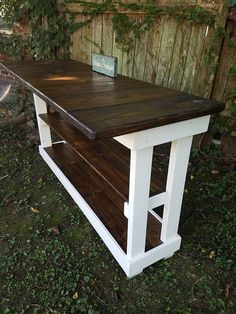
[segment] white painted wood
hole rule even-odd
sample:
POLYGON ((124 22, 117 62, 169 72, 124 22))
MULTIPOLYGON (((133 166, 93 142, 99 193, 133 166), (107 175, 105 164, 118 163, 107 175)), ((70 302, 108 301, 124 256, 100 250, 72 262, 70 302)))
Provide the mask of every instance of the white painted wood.
MULTIPOLYGON (((127 219, 129 218, 129 206, 127 202, 124 204, 124 214, 127 219)), ((162 223, 162 218, 151 209, 149 209, 149 212, 158 220, 162 223)))
POLYGON ((166 192, 162 192, 164 193, 160 193, 149 198, 149 210, 150 210, 163 205, 164 203, 165 205, 166 197, 166 192))
POLYGON ((131 259, 136 256, 144 254, 145 249, 147 220, 149 201, 149 194, 151 174, 152 162, 153 151, 153 147, 149 147, 142 150, 135 151, 131 150, 130 165, 130 172, 129 195, 128 224, 127 247, 127 255, 129 259, 131 259))
POLYGON ((75 202, 80 208, 94 228, 119 264, 122 268, 128 277, 132 277, 140 273, 144 268, 165 257, 173 253, 178 250, 180 246, 180 242, 181 238, 177 235, 173 240, 173 238, 168 242, 164 243, 157 247, 149 251, 137 256, 131 260, 127 256, 113 237, 83 198, 80 194, 47 153, 41 145, 39 149, 41 155, 45 161, 60 181, 71 196, 75 202))
POLYGON ((183 195, 186 176, 191 146, 192 140, 192 136, 172 142, 168 172, 166 190, 166 202, 164 206, 163 221, 161 232, 161 240, 164 242, 168 241, 172 238, 176 237, 181 209, 183 195))
POLYGON ((128 277, 132 277, 139 273, 139 269, 143 269, 156 262, 168 256, 169 256, 173 255, 175 251, 179 250, 181 242, 181 237, 177 234, 176 237, 171 239, 167 242, 160 245, 148 251, 143 254, 138 256, 132 260, 133 261, 129 264, 129 268, 126 273, 128 277))
MULTIPOLYGON (((151 197, 149 197, 149 203, 148 208, 150 212, 153 208, 154 208, 158 207, 162 205, 164 205, 166 197, 166 193, 164 192, 162 193, 160 193, 151 197)), ((129 208, 129 203, 125 202, 124 205, 124 214, 126 218, 128 218, 129 208)))
POLYGON ((44 160, 48 165, 60 181, 71 196, 75 202, 80 208, 87 218, 113 255, 125 272, 127 272, 130 264, 127 259, 126 255, 120 247, 119 245, 94 212, 76 189, 69 180, 63 173, 60 169, 50 157, 41 145, 39 148, 40 153, 44 160))
POLYGON ((129 205, 126 201, 124 204, 124 215, 128 220, 129 206, 129 205))
POLYGON ((66 143, 66 141, 62 140, 58 141, 51 143, 55 145, 56 144, 66 143))
MULTIPOLYGON (((77 204, 83 212, 87 218, 93 226, 99 235, 122 268, 128 277, 132 277, 140 273, 146 267, 161 259, 172 255, 178 250, 180 246, 181 238, 177 235, 159 246, 147 252, 143 252, 131 258, 126 255, 113 237, 93 211, 80 194, 68 179, 50 157, 47 153, 42 146, 39 147, 40 153, 43 158, 77 204)), ((151 158, 149 158, 150 163, 151 165, 151 158)), ((140 230, 137 227, 136 231, 140 230)), ((146 229, 145 232, 146 235, 146 229)))
POLYGON ((114 139, 130 149, 134 150, 143 149, 152 146, 158 145, 176 140, 178 139, 205 132, 207 131, 210 117, 209 115, 203 117, 197 118, 175 123, 154 128, 141 131, 120 136, 114 137, 114 139))
POLYGON ((191 144, 192 139, 192 135, 207 131, 210 116, 193 119, 155 128, 121 136, 115 138, 117 141, 131 149, 130 170, 129 202, 124 204, 124 213, 128 220, 127 243, 127 253, 126 255, 117 242, 103 224, 80 194, 47 153, 44 148, 52 145, 50 129, 40 118, 39 114, 47 112, 47 107, 45 102, 36 95, 34 95, 36 112, 41 142, 40 153, 46 162, 83 212, 93 226, 128 277, 132 277, 138 274, 146 267, 163 258, 167 258, 173 255, 180 247, 181 239, 177 233, 181 208, 184 187, 191 144), (171 153, 170 157, 167 182, 166 191, 151 197, 149 195, 151 173, 153 150, 153 146, 164 143, 172 141, 171 153), (145 253, 145 248, 148 210, 157 219, 162 222, 161 239, 163 243, 157 247, 145 253), (156 214, 152 209, 164 204, 164 209, 163 218, 156 214))
POLYGON ((48 147, 52 145, 51 135, 50 128, 39 116, 39 114, 47 113, 47 106, 45 102, 40 97, 35 94, 33 94, 37 120, 40 139, 42 147, 48 147))

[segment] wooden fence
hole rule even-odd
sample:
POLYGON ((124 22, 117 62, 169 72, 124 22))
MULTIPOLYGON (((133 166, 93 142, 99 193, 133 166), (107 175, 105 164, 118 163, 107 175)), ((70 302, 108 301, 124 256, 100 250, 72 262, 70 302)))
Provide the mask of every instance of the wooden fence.
MULTIPOLYGON (((216 81, 216 77, 218 77, 218 84, 221 85, 221 80, 225 80, 218 71, 217 75, 217 67, 221 50, 222 36, 216 36, 218 27, 225 27, 227 11, 226 2, 221 0, 215 1, 212 5, 212 1, 194 0, 185 1, 186 4, 191 5, 197 4, 210 10, 216 15, 216 23, 210 26, 205 24, 195 24, 188 21, 178 20, 172 16, 166 15, 162 15, 157 17, 153 26, 148 32, 147 30, 140 39, 135 41, 134 47, 128 52, 125 51, 116 44, 116 33, 113 28, 112 17, 112 12, 107 11, 93 18, 92 22, 83 27, 72 35, 72 43, 71 52, 73 60, 74 59, 91 65, 91 56, 93 52, 116 56, 118 59, 118 72, 127 76, 172 88, 208 98, 212 95, 213 86, 216 81)), ((81 22, 86 21, 89 17, 83 13, 84 7, 77 4, 67 4, 67 9, 75 13, 76 21, 81 22)), ((146 16, 144 12, 126 11, 124 12, 135 20, 141 21, 146 16)), ((161 5, 167 5, 179 3, 183 3, 183 1, 176 1, 164 0, 157 2, 161 5)), ((225 88, 223 92, 213 92, 218 100, 225 98, 225 88)), ((122 1, 125 2, 135 2, 133 1, 122 1)), ((59 7, 63 11, 64 7, 59 7)))
POLYGON ((236 21, 229 20, 227 24, 226 30, 229 37, 224 40, 220 56, 218 69, 217 74, 214 81, 212 97, 217 100, 221 100, 226 101, 230 97, 232 92, 236 92, 236 49, 235 45, 236 31, 236 21), (232 44, 232 39, 234 41, 232 44))

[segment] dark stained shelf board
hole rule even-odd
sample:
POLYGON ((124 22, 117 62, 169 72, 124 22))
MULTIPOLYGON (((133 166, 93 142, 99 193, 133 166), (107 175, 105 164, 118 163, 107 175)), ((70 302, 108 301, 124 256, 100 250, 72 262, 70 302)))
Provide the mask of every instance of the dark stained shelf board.
POLYGON ((1 66, 12 74, 29 89, 39 96, 80 130, 90 139, 111 137, 185 120, 219 112, 224 109, 224 105, 219 103, 183 93, 170 89, 158 86, 125 77, 120 75, 116 78, 111 78, 101 74, 92 71, 90 66, 71 60, 53 60, 49 61, 20 61, 0 63, 1 66))
MULTIPOLYGON (((94 171, 68 144, 60 143, 44 149, 57 165, 86 201, 119 244, 126 253, 127 235, 127 220, 123 213, 123 209, 124 203, 122 198, 100 177, 94 171)), ((161 244, 160 238, 161 226, 160 222, 157 220, 149 213, 148 218, 148 223, 146 241, 146 251, 147 251, 161 244)))
MULTIPOLYGON (((123 201, 128 201, 129 181, 129 173, 130 151, 125 147, 113 139, 107 139, 92 141, 92 142, 88 139, 76 128, 63 119, 59 113, 49 113, 47 114, 41 114, 40 117, 43 121, 49 125, 52 130, 69 144, 83 160, 89 164, 97 174, 101 177, 122 197, 123 201)), ((165 191, 166 176, 156 169, 152 168, 152 179, 150 189, 150 195, 153 195, 165 191)))

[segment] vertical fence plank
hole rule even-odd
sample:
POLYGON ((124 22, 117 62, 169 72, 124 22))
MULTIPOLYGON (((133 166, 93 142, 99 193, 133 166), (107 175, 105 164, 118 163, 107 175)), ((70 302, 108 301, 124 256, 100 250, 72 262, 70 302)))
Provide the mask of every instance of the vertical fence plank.
POLYGON ((113 38, 113 50, 112 54, 115 58, 116 56, 118 61, 117 70, 118 74, 121 74, 122 72, 123 53, 122 47, 119 46, 116 42, 116 34, 114 31, 113 38))
MULTIPOLYGON (((84 55, 83 59, 84 63, 89 64, 91 64, 91 40, 92 36, 91 27, 91 23, 90 23, 84 27, 83 37, 84 49, 84 55)), ((87 16, 86 15, 86 19, 88 19, 91 17, 87 16)))
MULTIPOLYGON (((136 39, 135 51, 134 62, 132 78, 143 80, 146 63, 147 47, 148 35, 148 31, 144 31, 146 32, 137 40, 136 39)), ((144 17, 139 17, 137 18, 138 22, 142 22, 143 18, 144 17)))
MULTIPOLYGON (((215 69, 216 65, 214 61, 215 49, 216 44, 213 41, 215 29, 212 25, 209 29, 206 29, 206 32, 204 40, 204 47, 202 55, 201 62, 197 76, 196 81, 194 93, 196 95, 206 97, 208 98, 210 96, 210 92, 212 84, 215 74, 215 69)), ((221 45, 219 41, 217 41, 217 45, 221 45)))
POLYGON ((163 27, 163 24, 164 20, 162 16, 161 19, 156 21, 155 22, 152 29, 151 29, 149 33, 147 47, 146 64, 144 74, 144 80, 153 83, 155 83, 157 74, 156 70, 158 63, 159 54, 161 43, 161 39, 163 27))
MULTIPOLYGON (((129 51, 125 51, 115 43, 115 34, 113 29, 112 18, 112 14, 108 12, 94 17, 91 24, 84 27, 73 34, 72 39, 73 43, 71 49, 72 58, 90 64, 91 58, 91 53, 95 52, 110 55, 115 55, 118 59, 118 73, 128 76, 195 94, 204 97, 209 97, 211 93, 214 80, 215 82, 216 86, 214 89, 214 97, 218 99, 224 95, 227 83, 229 79, 226 74, 221 79, 225 83, 217 83, 217 78, 215 78, 221 43, 222 38, 214 42, 215 38, 216 26, 225 26, 226 7, 225 3, 217 2, 214 4, 210 4, 218 13, 218 20, 215 26, 208 27, 203 23, 202 25, 192 24, 186 21, 177 21, 173 17, 166 15, 156 17, 156 20, 152 29, 145 34, 140 39, 135 41, 135 47, 129 51), (209 47, 211 47, 211 56, 209 59, 209 47)), ((194 4, 198 4, 204 6, 209 4, 203 0, 182 0, 182 2, 176 0, 174 4, 183 3, 187 5, 194 4)), ((144 17, 139 11, 132 14, 129 13, 129 17, 137 20, 144 17)), ((76 15, 76 21, 84 21, 89 17, 78 12, 76 15)), ((157 4, 168 5, 172 5, 174 1, 168 0, 161 0, 157 4)), ((130 0, 122 1, 128 3, 134 3, 130 0)), ((76 5, 70 7, 76 11, 76 5)), ((96 0, 96 2, 102 2, 102 0, 96 0)), ((145 3, 143 0, 137 3, 145 3)), ((232 86, 231 79, 230 80, 230 86, 232 86)))
MULTIPOLYGON (((217 78, 215 79, 220 53, 221 48, 222 38, 216 36, 217 27, 225 27, 226 21, 226 17, 228 10, 226 1, 219 2, 219 3, 217 8, 219 12, 216 24, 210 27, 204 41, 204 51, 202 56, 201 65, 196 82, 194 94, 207 98, 211 96, 212 91, 214 82, 217 83, 217 78)), ((221 98, 217 100, 222 100, 221 98)))
POLYGON ((174 45, 172 61, 169 78, 168 87, 179 90, 181 89, 182 80, 187 56, 189 45, 190 36, 191 32, 191 28, 189 22, 184 22, 182 21, 178 23, 176 35, 175 45, 174 45))
MULTIPOLYGON (((82 27, 73 34, 72 43, 72 58, 79 61, 82 61, 82 27)), ((82 16, 81 14, 77 14, 75 18, 75 22, 80 22, 82 18, 82 16)))
MULTIPOLYGON (((135 46, 134 48, 129 50, 130 51, 125 51, 123 52, 122 67, 122 75, 130 77, 132 77, 133 71, 134 60, 135 52, 135 46)), ((131 3, 131 1, 127 0, 123 0, 123 3, 131 3)), ((130 18, 135 18, 134 15, 129 15, 130 18)))
MULTIPOLYGON (((235 74, 233 75, 229 70, 229 73, 225 90, 224 94, 222 98, 222 99, 226 101, 226 100, 230 98, 230 95, 232 92, 236 92, 236 79, 235 74)), ((236 53, 234 53, 234 56, 231 65, 231 70, 232 68, 236 69, 236 53)), ((234 49, 235 51, 235 48, 234 49)))
POLYGON ((95 17, 94 16, 92 23, 92 30, 91 34, 92 38, 92 48, 91 46, 92 53, 101 53, 102 41, 102 16, 100 15, 95 17))
MULTIPOLYGON (((230 71, 235 64, 236 54, 236 48, 230 47, 227 39, 225 39, 223 45, 218 70, 215 81, 215 83, 212 95, 214 99, 219 100, 224 99, 225 101, 230 91, 236 90, 236 78, 231 75, 230 76, 230 71)), ((228 27, 227 28, 227 32, 232 36, 236 36, 236 26, 234 26, 234 23, 229 23, 228 27)))
POLYGON ((130 77, 132 77, 134 61, 135 50, 133 49, 129 50, 131 51, 124 51, 123 55, 122 66, 122 75, 130 77))
POLYGON ((177 24, 176 20, 174 18, 170 18, 166 17, 164 24, 164 27, 162 37, 160 52, 159 57, 159 61, 157 69, 157 73, 156 82, 159 85, 167 86, 168 82, 171 65, 173 50, 175 39, 177 24))
MULTIPOLYGON (((134 64, 135 54, 136 41, 135 39, 134 46, 127 51, 124 51, 123 54, 122 71, 122 75, 129 76, 127 77, 132 77, 133 73, 134 64)), ((135 15, 130 15, 129 17, 135 20, 135 15)))
POLYGON ((194 25, 193 24, 191 33, 189 46, 188 53, 186 61, 181 89, 182 91, 190 93, 193 93, 194 89, 194 85, 197 73, 197 70, 201 61, 201 58, 203 50, 203 39, 205 32, 205 27, 204 27, 200 25, 194 25))
POLYGON ((113 47, 113 32, 112 15, 110 14, 104 14, 103 16, 103 20, 102 39, 102 52, 106 55, 110 56, 112 55, 113 47))
MULTIPOLYGON (((85 27, 86 26, 82 27, 81 45, 81 49, 82 59, 81 61, 84 63, 86 58, 86 46, 85 48, 86 44, 85 41, 86 31, 85 27)), ((86 16, 82 14, 81 18, 81 22, 85 22, 87 19, 87 17, 86 16)))

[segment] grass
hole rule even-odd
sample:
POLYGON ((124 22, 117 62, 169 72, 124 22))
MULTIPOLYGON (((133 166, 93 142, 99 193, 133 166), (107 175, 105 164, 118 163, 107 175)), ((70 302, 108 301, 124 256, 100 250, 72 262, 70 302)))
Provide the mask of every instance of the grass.
POLYGON ((186 313, 235 313, 235 253, 236 241, 235 237, 236 223, 235 205, 236 201, 236 170, 234 165, 222 162, 220 148, 212 147, 205 152, 206 158, 193 149, 191 158, 183 204, 183 213, 185 217, 182 221, 179 232, 182 237, 182 247, 172 258, 158 262, 133 279, 127 279, 123 272, 85 218, 39 155, 36 146, 25 140, 25 130, 18 127, 0 132, 0 301, 0 313, 186 313), (59 234, 55 230, 55 225, 59 230, 59 234))

